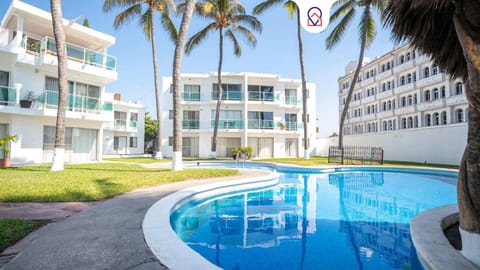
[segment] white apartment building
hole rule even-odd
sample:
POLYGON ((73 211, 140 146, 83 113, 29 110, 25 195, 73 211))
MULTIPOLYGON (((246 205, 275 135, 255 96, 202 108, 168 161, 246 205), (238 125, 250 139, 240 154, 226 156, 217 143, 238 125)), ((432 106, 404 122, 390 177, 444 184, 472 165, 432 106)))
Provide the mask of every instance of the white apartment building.
MULTIPOLYGON (((464 86, 460 80, 452 80, 448 74, 439 69, 428 56, 412 48, 407 44, 391 51, 371 61, 364 63, 354 90, 344 129, 346 143, 381 146, 385 148, 385 159, 419 161, 458 164, 460 160, 466 141, 468 106, 466 99, 464 86)), ((339 89, 339 113, 341 114, 353 75, 356 64, 352 62, 346 66, 346 74, 338 79, 339 89)))
MULTIPOLYGON (((302 100, 301 81, 294 79, 285 79, 273 74, 243 73, 222 73, 223 90, 217 144, 217 157, 231 157, 231 150, 236 147, 253 146, 253 158, 274 157, 294 157, 303 156, 303 145, 302 100)), ((209 157, 215 117, 215 111, 218 93, 217 88, 217 73, 209 73, 205 74, 181 74, 183 129, 183 157, 209 157)), ((163 132, 162 151, 165 156, 173 156, 173 99, 171 91, 172 77, 164 77, 162 85, 162 120, 163 132)), ((308 137, 310 141, 309 150, 313 153, 316 131, 315 126, 316 112, 315 95, 316 89, 314 83, 308 83, 308 137)))
MULTIPOLYGON (((13 164, 43 163, 52 161, 55 133, 55 128, 58 98, 57 60, 50 13, 19 1, 13 0, 1 22, 0 35, 0 137, 10 134, 17 135, 18 140, 11 144, 10 156, 13 164)), ((68 68, 68 90, 66 122, 65 162, 87 162, 101 160, 104 144, 108 147, 109 143, 103 142, 113 138, 114 134, 108 127, 114 120, 114 110, 122 105, 113 101, 113 96, 105 92, 105 86, 117 79, 117 59, 107 54, 107 49, 115 43, 114 37, 63 19, 67 42, 68 68), (104 126, 109 130, 104 139, 104 126)), ((138 121, 142 123, 135 132, 139 133, 135 149, 128 149, 132 152, 143 153, 143 109, 136 105, 132 108, 139 111, 138 121)))

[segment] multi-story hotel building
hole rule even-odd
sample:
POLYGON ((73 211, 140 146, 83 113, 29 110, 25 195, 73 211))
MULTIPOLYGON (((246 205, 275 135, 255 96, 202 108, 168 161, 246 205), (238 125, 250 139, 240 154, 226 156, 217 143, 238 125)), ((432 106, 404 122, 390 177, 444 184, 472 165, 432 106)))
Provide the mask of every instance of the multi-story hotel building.
MULTIPOLYGON (((231 157, 231 150, 236 147, 253 146, 253 157, 296 157, 304 155, 303 148, 302 97, 300 80, 280 78, 278 75, 250 73, 222 73, 223 90, 217 144, 217 157, 231 157)), ((215 116, 215 109, 218 95, 216 72, 206 74, 185 74, 181 76, 183 128, 183 157, 209 157, 215 116)), ((173 152, 172 144, 173 128, 173 104, 171 90, 172 77, 164 77, 162 86, 163 136, 162 151, 165 156, 171 156, 173 152)), ((314 150, 316 109, 315 98, 315 85, 308 82, 308 135, 310 142, 309 152, 314 150)))
MULTIPOLYGON (((17 164, 51 162, 53 153, 58 96, 57 61, 55 42, 53 38, 52 22, 50 13, 19 1, 13 0, 1 22, 0 35, 0 138, 8 134, 17 135, 18 139, 10 145, 12 163, 17 164)), ((115 43, 114 37, 63 19, 66 34, 68 62, 68 91, 66 119, 65 158, 67 162, 84 162, 100 160, 102 157, 104 145, 109 146, 107 139, 121 145, 125 139, 117 139, 112 132, 117 131, 115 125, 105 133, 104 128, 116 123, 117 109, 125 111, 125 106, 113 101, 113 95, 105 92, 105 86, 117 79, 117 59, 107 54, 107 49, 115 43)), ((128 136, 137 138, 132 140, 131 148, 124 153, 143 153, 143 105, 131 105, 140 115, 135 116, 125 123, 129 128, 119 138, 130 132, 128 136), (132 119, 136 119, 142 123, 135 130, 131 129, 132 119)))
MULTIPOLYGON (((353 96, 349 109, 344 129, 346 143, 377 145, 385 147, 387 158, 402 160, 421 161, 449 163, 457 163, 460 159, 466 140, 466 124, 468 109, 464 86, 461 80, 452 78, 433 63, 429 56, 413 49, 407 44, 363 64, 358 80, 355 85, 353 96), (414 153, 404 153, 411 145, 423 146, 417 150, 427 152, 422 154, 414 153), (446 146, 439 146, 434 142, 443 143, 449 138, 455 138, 446 146), (428 148, 430 141, 433 149, 428 148), (445 159, 437 159, 442 155, 445 159)), ((338 79, 339 89, 339 114, 343 111, 345 102, 356 65, 353 61, 346 66, 346 74, 338 79)))

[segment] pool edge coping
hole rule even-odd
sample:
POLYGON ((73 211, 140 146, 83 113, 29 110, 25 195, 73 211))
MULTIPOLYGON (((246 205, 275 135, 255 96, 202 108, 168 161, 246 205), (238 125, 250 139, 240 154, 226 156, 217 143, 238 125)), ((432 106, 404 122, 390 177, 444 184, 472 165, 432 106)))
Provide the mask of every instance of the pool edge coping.
POLYGON ((236 179, 223 182, 217 182, 198 185, 183 189, 168 195, 153 204, 147 211, 142 223, 142 228, 145 242, 153 254, 160 262, 163 265, 170 269, 221 269, 190 248, 187 244, 180 239, 171 226, 170 220, 170 216, 173 211, 182 205, 193 199, 199 194, 208 194, 212 195, 237 190, 240 185, 243 189, 262 188, 278 184, 279 174, 274 171, 271 172, 265 171, 269 174, 255 177, 246 177, 242 179, 236 179))

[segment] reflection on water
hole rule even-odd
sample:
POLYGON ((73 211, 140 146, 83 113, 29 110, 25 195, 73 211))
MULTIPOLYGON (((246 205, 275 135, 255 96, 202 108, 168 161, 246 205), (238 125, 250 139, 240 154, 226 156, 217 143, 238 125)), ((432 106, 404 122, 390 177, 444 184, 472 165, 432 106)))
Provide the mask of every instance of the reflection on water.
POLYGON ((429 179, 419 178, 413 182, 409 177, 378 173, 346 173, 315 175, 304 175, 290 174, 282 175, 280 184, 272 189, 249 192, 240 192, 224 198, 193 203, 182 208, 172 216, 172 225, 181 238, 192 248, 214 263, 226 269, 415 269, 420 268, 413 245, 410 239, 409 222, 419 211, 455 200, 455 190, 454 186, 429 179), (436 202, 429 202, 425 198, 443 198, 436 202), (415 183, 415 192, 410 186, 415 183), (403 179, 402 184, 398 184, 399 179, 403 179))

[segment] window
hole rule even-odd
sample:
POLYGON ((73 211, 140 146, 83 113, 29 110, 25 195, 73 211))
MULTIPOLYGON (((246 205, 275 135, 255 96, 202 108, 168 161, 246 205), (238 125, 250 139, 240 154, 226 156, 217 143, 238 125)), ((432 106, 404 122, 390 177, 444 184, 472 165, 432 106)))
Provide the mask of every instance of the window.
POLYGON ((437 65, 433 65, 432 68, 432 76, 439 74, 438 73, 438 66, 437 65))
MULTIPOLYGON (((222 91, 223 89, 222 96, 222 100, 240 100, 242 99, 242 95, 241 91, 242 87, 241 84, 222 84, 222 91)), ((218 84, 213 84, 212 89, 212 99, 216 100, 218 97, 218 84)))
POLYGON ((461 82, 457 82, 455 85, 455 93, 456 95, 460 95, 463 94, 463 84, 461 82))
POLYGON ((392 108, 392 102, 390 99, 388 102, 388 110, 391 110, 392 108))
POLYGON ((416 82, 416 78, 417 80, 416 76, 417 78, 416 73, 416 72, 411 73, 413 74, 413 81, 416 82))
POLYGON ((407 84, 412 83, 412 74, 411 73, 407 75, 407 84))
POLYGON ((432 122, 431 121, 431 116, 430 114, 426 114, 425 118, 426 126, 431 126, 432 122))
POLYGON ((406 97, 402 97, 401 100, 401 106, 404 107, 406 106, 406 97))
POLYGON ((411 53, 409 51, 406 55, 406 61, 410 61, 411 57, 411 53))
POLYGON ((273 112, 248 111, 248 128, 253 129, 272 129, 274 128, 273 121, 273 112))
POLYGON ((428 91, 425 91, 424 98, 425 102, 427 102, 431 100, 431 97, 430 90, 426 90, 428 91))
POLYGON ((125 128, 126 126, 127 120, 126 122, 127 117, 127 113, 125 112, 118 111, 114 111, 114 127, 119 128, 125 128))
POLYGON ((438 125, 440 124, 440 120, 439 113, 434 113, 433 116, 434 125, 438 125))
POLYGON ((292 131, 297 130, 297 115, 295 114, 287 114, 289 113, 285 114, 285 120, 286 130, 292 131))
POLYGON ((408 95, 408 99, 407 97, 408 101, 408 105, 411 106, 413 103, 413 99, 412 95, 408 95))
POLYGON ((131 112, 130 115, 130 121, 138 121, 138 113, 131 112))
MULTIPOLYGON (((43 150, 54 150, 55 140, 56 129, 55 126, 44 126, 43 129, 43 150)), ((66 127, 65 132, 65 150, 72 150, 73 133, 73 129, 69 127, 66 127)))
POLYGON ((439 93, 439 92, 438 88, 434 88, 432 91, 433 96, 433 100, 436 100, 440 98, 439 93))
POLYGON ((425 67, 424 70, 424 78, 428 78, 430 75, 430 71, 429 67, 425 67))
POLYGON ((288 104, 297 104, 297 90, 295 89, 285 89, 285 103, 288 104))
POLYGON ((186 84, 184 86, 184 91, 181 95, 182 100, 191 101, 199 101, 200 99, 200 85, 196 85, 186 84))
POLYGON ((440 92, 440 94, 441 98, 445 98, 446 95, 445 86, 442 86, 440 92))
POLYGON ((414 119, 414 127, 417 128, 418 128, 418 116, 415 116, 414 119))
POLYGON ((173 110, 169 110, 169 119, 174 119, 174 111, 173 110))
POLYGON ((408 123, 407 127, 409 128, 413 128, 413 118, 412 117, 408 117, 408 123))
POLYGON ((401 55, 400 58, 400 64, 403 64, 405 62, 405 58, 404 55, 401 55))
POLYGON ((441 114, 441 123, 442 125, 446 125, 447 123, 447 112, 445 111, 444 110, 441 114))
POLYGON ((391 65, 389 61, 387 64, 387 70, 390 70, 391 69, 391 65))
POLYGON ((417 104, 418 102, 417 98, 417 94, 415 92, 414 97, 414 104, 417 104))
POLYGON ((251 100, 272 101, 274 100, 273 87, 274 86, 268 86, 252 85, 248 85, 248 99, 251 100))
POLYGON ((182 128, 187 129, 199 129, 199 125, 200 121, 199 122, 200 116, 200 111, 195 111, 185 110, 184 112, 183 110, 183 115, 182 128))
POLYGON ((461 123, 464 122, 463 111, 462 109, 457 109, 456 112, 456 117, 457 123, 461 123))
POLYGON ((137 137, 130 137, 129 146, 131 148, 135 148, 137 147, 137 143, 138 139, 137 137))
POLYGON ((383 130, 386 131, 387 131, 387 122, 385 121, 383 121, 383 130))
POLYGON ((407 128, 407 119, 406 118, 402 118, 402 127, 400 128, 405 129, 407 128))
MULTIPOLYGON (((235 129, 239 129, 243 128, 242 114, 240 110, 220 110, 219 115, 219 129, 228 129, 232 128, 235 129)), ((215 122, 215 115, 216 111, 215 110, 211 110, 211 126, 213 129, 215 122)))
POLYGON ((385 64, 382 64, 381 69, 382 73, 383 72, 387 69, 385 69, 385 64))
POLYGON ((400 85, 403 85, 401 86, 405 85, 405 76, 401 76, 400 81, 400 85))
POLYGON ((382 103, 383 107, 382 105, 383 111, 385 111, 387 110, 387 103, 385 102, 382 103))

